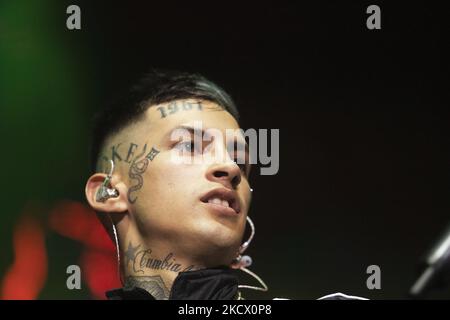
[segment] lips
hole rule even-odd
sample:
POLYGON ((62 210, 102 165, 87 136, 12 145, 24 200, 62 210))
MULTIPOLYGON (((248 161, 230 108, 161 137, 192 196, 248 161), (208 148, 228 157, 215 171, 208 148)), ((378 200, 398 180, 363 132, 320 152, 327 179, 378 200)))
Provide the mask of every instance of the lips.
POLYGON ((212 190, 205 194, 200 200, 204 203, 206 203, 219 209, 223 209, 223 211, 236 214, 240 213, 240 205, 235 191, 230 190, 225 188, 218 188, 213 190, 212 190))

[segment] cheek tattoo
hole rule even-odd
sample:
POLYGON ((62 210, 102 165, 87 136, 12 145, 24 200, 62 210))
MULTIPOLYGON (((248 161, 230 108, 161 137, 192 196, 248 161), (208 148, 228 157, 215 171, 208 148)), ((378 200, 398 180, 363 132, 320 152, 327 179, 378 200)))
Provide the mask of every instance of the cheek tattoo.
MULTIPOLYGON (((111 159, 115 163, 121 162, 125 162, 130 164, 128 175, 130 179, 130 183, 134 183, 134 185, 129 188, 127 196, 130 203, 135 203, 138 197, 132 194, 138 191, 142 188, 144 182, 143 175, 146 171, 149 164, 158 154, 160 151, 153 147, 146 155, 147 149, 147 143, 142 147, 142 151, 137 155, 135 157, 135 151, 139 149, 139 145, 135 143, 131 142, 129 145, 125 158, 120 152, 119 148, 120 149, 123 143, 119 143, 111 147, 111 159)), ((109 162, 109 157, 103 156, 100 158, 107 163, 109 162)))
POLYGON ((133 193, 141 189, 143 185, 143 179, 142 175, 144 174, 147 169, 149 162, 152 161, 159 152, 158 150, 152 147, 150 151, 144 158, 140 159, 145 153, 147 145, 145 143, 142 153, 135 157, 130 166, 129 172, 129 176, 130 180, 137 180, 136 184, 129 188, 128 193, 128 199, 130 203, 135 203, 137 199, 137 196, 132 197, 133 193))

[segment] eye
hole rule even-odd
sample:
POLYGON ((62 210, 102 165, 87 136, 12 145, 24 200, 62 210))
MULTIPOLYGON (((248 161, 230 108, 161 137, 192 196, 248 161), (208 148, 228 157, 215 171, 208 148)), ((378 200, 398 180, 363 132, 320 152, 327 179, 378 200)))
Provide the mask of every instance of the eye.
POLYGON ((181 142, 176 145, 176 148, 182 151, 188 152, 190 153, 194 152, 194 143, 191 141, 183 141, 185 142, 181 142))
POLYGON ((185 141, 181 141, 176 144, 175 147, 177 149, 182 153, 185 154, 195 155, 199 155, 203 153, 202 147, 201 143, 200 145, 196 145, 193 140, 186 141, 185 139, 185 141))

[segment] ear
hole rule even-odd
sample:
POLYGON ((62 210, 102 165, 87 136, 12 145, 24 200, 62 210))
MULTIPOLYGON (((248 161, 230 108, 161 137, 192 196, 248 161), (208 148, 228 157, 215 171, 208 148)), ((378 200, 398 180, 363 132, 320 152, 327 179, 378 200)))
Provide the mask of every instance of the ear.
POLYGON ((86 184, 85 190, 85 194, 88 202, 93 209, 99 212, 112 213, 126 213, 128 210, 128 203, 126 198, 127 192, 127 186, 122 182, 118 180, 117 176, 113 176, 111 180, 111 185, 107 187, 116 189, 119 193, 119 196, 110 198, 103 202, 96 201, 96 195, 98 191, 102 185, 107 176, 106 174, 100 173, 94 173, 88 180, 86 184))

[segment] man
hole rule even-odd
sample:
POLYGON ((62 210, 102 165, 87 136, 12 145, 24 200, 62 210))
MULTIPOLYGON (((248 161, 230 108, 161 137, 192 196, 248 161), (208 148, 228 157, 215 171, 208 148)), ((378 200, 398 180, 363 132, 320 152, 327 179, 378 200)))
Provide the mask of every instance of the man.
POLYGON ((87 201, 94 208, 113 240, 117 242, 121 276, 125 288, 106 293, 110 299, 234 299, 240 296, 236 276, 230 270, 236 268, 251 200, 251 191, 248 179, 250 169, 247 147, 244 152, 237 152, 236 145, 245 145, 244 137, 236 135, 231 143, 225 139, 205 138, 205 131, 212 129, 223 133, 225 138, 227 129, 239 129, 237 108, 227 93, 216 85, 199 75, 185 73, 152 71, 120 101, 97 115, 94 127, 92 155, 94 172, 88 180, 85 189, 87 201), (201 161, 207 155, 216 161, 201 161), (180 129, 185 130, 183 135, 174 135, 180 129), (200 122, 203 131, 197 128, 200 122), (201 143, 193 143, 197 138, 201 143))
MULTIPOLYGON (((223 89, 199 75, 175 72, 151 72, 118 103, 100 112, 95 119, 92 154, 94 172, 87 181, 85 192, 88 201, 116 244, 121 279, 125 287, 107 292, 108 299, 242 299, 239 288, 243 287, 266 291, 267 287, 260 278, 245 268, 250 262, 241 255, 254 234, 253 222, 249 221, 252 232, 250 239, 242 244, 251 197, 251 188, 248 180, 250 168, 249 148, 238 125, 239 114, 233 101, 223 89), (231 271, 238 268, 249 273, 261 283, 263 288, 238 285, 237 276, 231 271), (229 129, 239 134, 228 135, 229 129)), ((342 300, 362 298, 337 293, 320 298, 342 300)))

